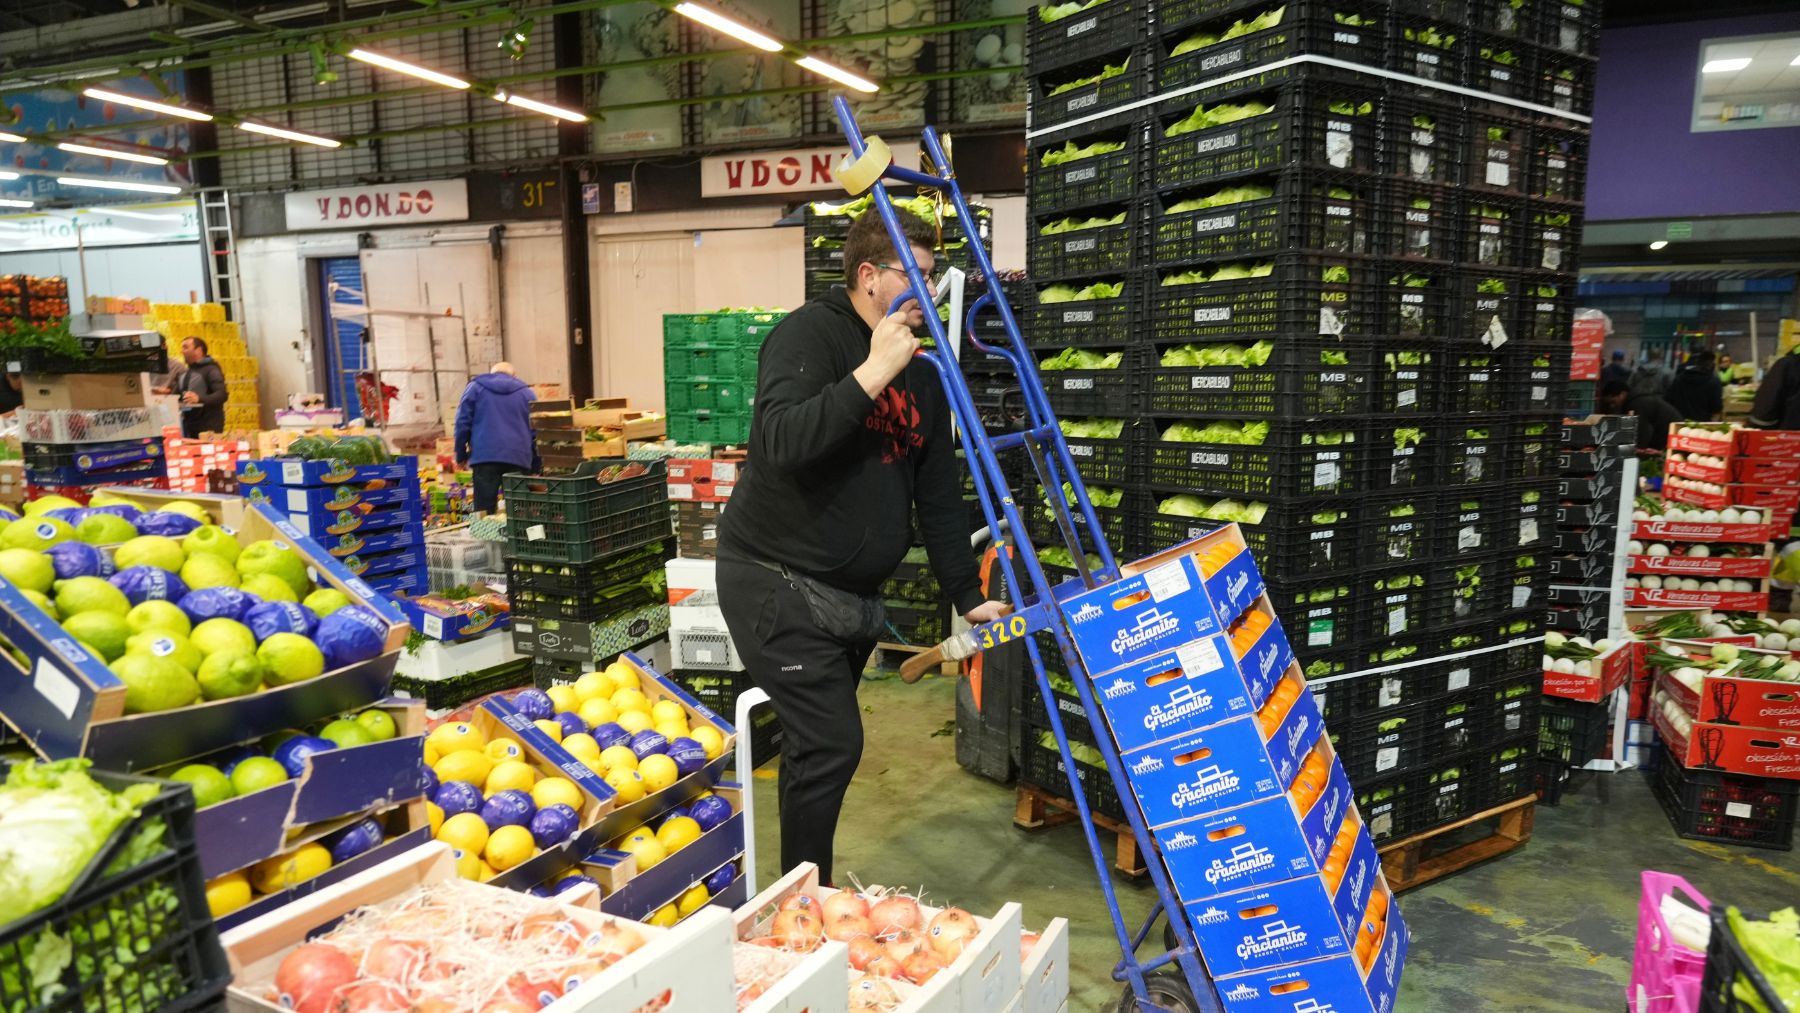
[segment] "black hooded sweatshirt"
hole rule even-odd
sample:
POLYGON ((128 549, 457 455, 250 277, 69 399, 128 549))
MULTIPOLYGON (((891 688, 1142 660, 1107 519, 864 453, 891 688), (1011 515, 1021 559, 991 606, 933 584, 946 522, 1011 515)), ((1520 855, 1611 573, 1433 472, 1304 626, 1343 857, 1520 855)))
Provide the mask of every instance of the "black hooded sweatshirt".
POLYGON ((842 590, 871 595, 893 574, 909 547, 914 503, 930 562, 947 597, 962 614, 982 603, 977 566, 969 544, 969 516, 961 496, 961 468, 952 437, 951 415, 936 372, 929 363, 913 361, 872 401, 851 373, 867 358, 872 334, 840 287, 790 313, 770 334, 761 349, 750 436, 749 464, 722 517, 719 535, 722 554, 782 564, 842 590))

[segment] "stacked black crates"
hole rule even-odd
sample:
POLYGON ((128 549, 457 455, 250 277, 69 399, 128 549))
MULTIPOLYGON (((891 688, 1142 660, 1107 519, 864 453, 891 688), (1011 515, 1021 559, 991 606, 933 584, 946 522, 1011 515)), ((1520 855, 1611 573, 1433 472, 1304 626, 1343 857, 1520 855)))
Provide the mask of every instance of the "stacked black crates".
POLYGON ((1616 570, 1624 562, 1617 554, 1621 524, 1629 523, 1629 516, 1621 516, 1619 506, 1626 461, 1635 456, 1637 419, 1630 417, 1609 417, 1588 422, 1566 424, 1562 427, 1558 459, 1560 503, 1553 531, 1546 627, 1568 635, 1599 639, 1607 635, 1609 609, 1616 570))
POLYGON ((1242 525, 1303 668, 1318 684, 1337 745, 1380 838, 1411 834, 1532 792, 1537 748, 1539 656, 1534 647, 1502 647, 1539 629, 1560 489, 1555 464, 1566 384, 1586 150, 1586 129, 1560 113, 1590 112, 1595 8, 1532 0, 1277 2, 1108 0, 1050 22, 1031 14, 1027 244, 1033 300, 1023 310, 1044 383, 1088 484, 1114 548, 1132 559, 1235 520, 1242 525), (1120 421, 1117 439, 1094 439, 1090 420, 1120 421), (1346 65, 1392 71, 1420 81, 1369 74, 1346 65))
MULTIPOLYGON (((872 207, 867 198, 860 198, 845 205, 834 205, 821 202, 806 205, 803 211, 805 287, 806 298, 812 299, 844 283, 843 250, 851 223, 872 207)), ((968 249, 965 231, 947 217, 955 214, 947 203, 941 211, 946 217, 943 223, 940 248, 935 251, 938 269, 954 266, 968 272, 974 267, 974 258, 968 249)), ((992 209, 976 204, 972 209, 977 217, 979 233, 987 250, 992 251, 992 209)), ((896 199, 898 207, 917 210, 919 199, 896 199)))

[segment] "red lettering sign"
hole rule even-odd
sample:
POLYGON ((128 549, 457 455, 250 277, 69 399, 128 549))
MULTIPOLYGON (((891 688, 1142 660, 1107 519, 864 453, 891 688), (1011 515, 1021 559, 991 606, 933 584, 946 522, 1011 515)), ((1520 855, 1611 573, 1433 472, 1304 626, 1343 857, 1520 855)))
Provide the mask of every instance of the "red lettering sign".
POLYGON ((327 221, 330 217, 330 198, 318 198, 316 202, 319 208, 320 218, 321 221, 327 221))
POLYGON ((754 159, 751 164, 751 186, 760 187, 768 185, 771 179, 771 171, 768 163, 762 159, 754 159))
POLYGON ((739 189, 743 184, 744 161, 739 158, 725 162, 725 167, 727 178, 727 185, 729 189, 739 189))
POLYGON ((801 170, 799 162, 791 157, 784 157, 778 164, 776 171, 776 177, 782 185, 790 186, 795 185, 801 179, 801 170))
MULTIPOLYGON (((384 192, 376 194, 374 200, 374 208, 377 215, 385 217, 390 214, 390 195, 384 192)), ((400 198, 405 201, 405 196, 403 193, 400 198)))
POLYGON ((337 203, 337 213, 335 217, 340 220, 344 220, 351 217, 351 199, 348 197, 339 197, 337 203))
POLYGON ((832 160, 831 154, 814 154, 811 159, 811 182, 816 185, 821 184, 828 184, 833 181, 832 160))
POLYGON ((415 197, 415 206, 420 214, 430 214, 434 203, 434 200, 430 190, 421 189, 415 197))

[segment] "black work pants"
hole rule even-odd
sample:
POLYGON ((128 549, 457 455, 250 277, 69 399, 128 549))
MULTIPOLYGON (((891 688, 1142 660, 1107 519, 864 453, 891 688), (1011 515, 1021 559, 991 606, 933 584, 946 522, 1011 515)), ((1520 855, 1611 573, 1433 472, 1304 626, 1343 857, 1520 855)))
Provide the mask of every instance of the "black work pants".
POLYGON ((473 504, 476 511, 483 513, 491 513, 496 510, 503 476, 510 473, 523 472, 529 470, 516 465, 500 462, 475 464, 471 466, 473 485, 473 504))
POLYGON ((817 628, 800 588, 779 573, 752 562, 721 557, 716 565, 720 606, 731 637, 752 681, 769 695, 784 731, 778 786, 782 872, 807 861, 817 864, 822 883, 833 883, 833 843, 843 799, 858 766, 863 750, 863 729, 856 695, 862 671, 874 647, 874 642, 845 642, 817 628))

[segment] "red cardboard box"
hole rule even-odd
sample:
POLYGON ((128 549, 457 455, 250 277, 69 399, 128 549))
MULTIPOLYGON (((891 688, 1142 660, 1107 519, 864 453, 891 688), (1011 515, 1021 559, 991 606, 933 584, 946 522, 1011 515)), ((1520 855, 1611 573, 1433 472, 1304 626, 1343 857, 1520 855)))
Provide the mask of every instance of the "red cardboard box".
POLYGON ((668 497, 672 500, 711 502, 724 502, 729 498, 746 462, 738 460, 700 459, 668 459, 667 464, 668 497))
POLYGON ((1735 447, 1738 454, 1746 457, 1800 459, 1800 431, 1782 430, 1738 429, 1735 435, 1735 447))
MULTIPOLYGON (((1651 716, 1656 728, 1673 755, 1686 767, 1800 781, 1800 733, 1699 722, 1693 723, 1690 736, 1681 736, 1661 711, 1651 716)), ((1658 678, 1660 686, 1680 685, 1665 675, 1658 678)))
POLYGON ((1631 642, 1622 642, 1614 645, 1592 661, 1597 668, 1596 675, 1588 676, 1560 673, 1547 668, 1543 672, 1543 695, 1596 704, 1606 698, 1629 679, 1634 669, 1634 661, 1638 652, 1631 642))

